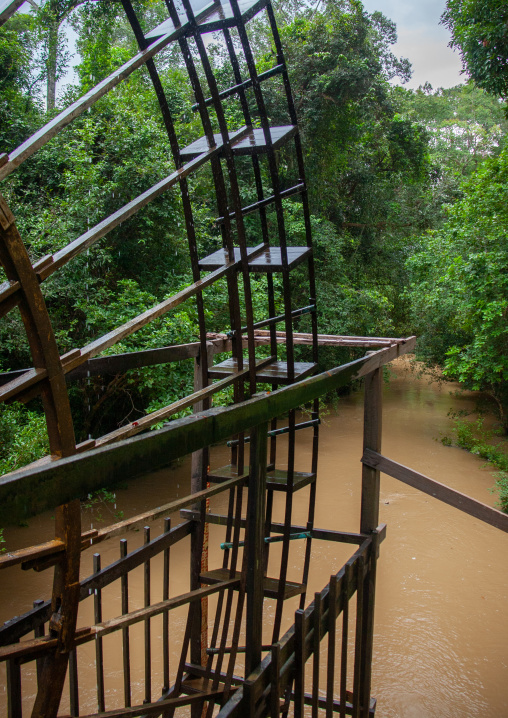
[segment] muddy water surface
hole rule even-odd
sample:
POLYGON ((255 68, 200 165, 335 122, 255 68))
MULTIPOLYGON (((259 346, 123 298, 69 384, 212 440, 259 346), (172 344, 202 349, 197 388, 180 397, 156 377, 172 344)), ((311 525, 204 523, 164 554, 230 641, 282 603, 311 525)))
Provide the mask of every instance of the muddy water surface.
MULTIPOLYGON (((377 718, 499 718, 508 716, 508 536, 389 477, 382 476, 380 520, 388 524, 387 540, 382 544, 377 593, 373 693, 378 699, 377 718)), ((384 388, 383 454, 493 506, 495 498, 489 491, 494 479, 481 460, 461 450, 443 446, 438 440, 441 432, 449 432, 448 408, 469 409, 473 404, 472 397, 452 398, 449 387, 440 387, 409 375, 405 362, 397 362, 391 382, 384 388)), ((340 401, 337 414, 330 413, 322 424, 316 526, 357 532, 359 524, 363 397, 360 391, 340 401)), ((131 482, 127 490, 117 492, 117 507, 130 516, 189 492, 189 465, 187 460, 179 467, 131 482)), ((0 588, 0 621, 29 609, 34 598, 47 598, 50 590, 50 573, 24 573, 16 568, 2 573, 0 588)), ((351 554, 347 547, 314 541, 308 599, 327 582, 331 572, 336 572, 351 554)), ((122 699, 121 644, 115 636, 105 640, 107 708, 119 707, 122 699)), ((84 677, 80 686, 81 712, 96 711, 95 682, 95 644, 88 644, 78 650, 78 661, 84 677)), ((51 538, 53 527, 50 513, 31 520, 29 527, 6 530, 9 549, 51 538)), ((132 702, 143 702, 146 690, 143 680, 142 626, 131 628, 131 655, 134 680, 132 702)), ((188 538, 171 553, 171 596, 188 590, 188 538)), ((162 666, 159 662, 161 619, 152 620, 154 667, 152 698, 160 696, 162 666)), ((178 657, 176 649, 184 628, 185 612, 179 609, 171 614, 172 673, 178 657)), ((142 567, 130 575, 130 610, 143 604, 142 567)), ((103 591, 103 619, 120 613, 117 588, 103 591)), ((310 460, 310 444, 304 432, 300 432, 296 467, 305 471, 310 460)), ((219 564, 222 532, 212 526, 210 540, 210 566, 219 564)), ((99 546, 103 567, 119 557, 118 540, 99 546)), ((161 558, 152 561, 152 602, 160 600, 161 558)), ((27 709, 35 690, 33 670, 24 666, 22 678, 27 709)), ((302 490, 296 496, 294 522, 305 522, 308 493, 302 490)), ((79 625, 93 623, 93 596, 81 604, 79 625)), ((301 548, 294 547, 289 578, 299 579, 302 556, 301 548)), ((143 543, 143 531, 126 534, 130 550, 143 543)), ((213 466, 226 463, 226 452, 221 448, 214 450, 213 466)), ((91 573, 91 550, 83 556, 83 577, 91 573)), ((213 499, 212 509, 224 511, 225 498, 213 499)), ((99 510, 108 524, 113 520, 107 507, 99 510)), ((0 693, 0 715, 6 714, 4 693, 0 693)), ((159 534, 161 523, 152 524, 152 537, 159 534)), ((275 518, 282 518, 282 504, 277 504, 275 518)), ((5 666, 0 667, 1 684, 5 686, 5 666)), ((88 520, 97 524, 97 508, 88 520)), ((278 557, 274 546, 271 562, 275 565, 278 557)), ((66 696, 61 711, 69 710, 66 696)))

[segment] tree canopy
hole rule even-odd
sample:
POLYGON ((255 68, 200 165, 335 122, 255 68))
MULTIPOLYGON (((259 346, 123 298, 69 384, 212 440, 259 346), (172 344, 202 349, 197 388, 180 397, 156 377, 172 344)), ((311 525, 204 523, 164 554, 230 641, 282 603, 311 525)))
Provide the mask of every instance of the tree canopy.
POLYGON ((451 46, 459 49, 465 70, 478 85, 488 91, 504 97, 508 97, 508 4, 503 0, 448 0, 442 22, 450 29, 452 35, 451 46))

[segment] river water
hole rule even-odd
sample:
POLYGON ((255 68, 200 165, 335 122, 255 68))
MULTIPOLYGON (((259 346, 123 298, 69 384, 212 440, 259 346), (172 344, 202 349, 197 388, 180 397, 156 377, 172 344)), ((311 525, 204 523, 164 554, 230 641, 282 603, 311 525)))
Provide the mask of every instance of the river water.
MULTIPOLYGON (((380 520, 389 525, 378 568, 372 693, 378 699, 376 718, 500 718, 508 716, 508 536, 387 476, 382 476, 380 520)), ((393 459, 492 506, 496 498, 488 491, 495 480, 481 460, 457 448, 442 445, 440 435, 450 433, 449 409, 473 409, 473 396, 452 396, 453 387, 433 384, 412 374, 405 359, 394 363, 390 383, 384 387, 383 432, 383 453, 393 459)), ((316 526, 347 531, 358 531, 360 503, 363 395, 360 391, 340 400, 336 411, 325 416, 321 429, 316 526)), ((139 479, 117 493, 118 508, 128 517, 189 492, 189 463, 187 459, 178 467, 139 479)), ((0 588, 0 622, 31 608, 31 600, 49 596, 50 574, 22 573, 17 567, 3 572, 0 588)), ((347 546, 314 541, 308 599, 326 584, 330 575, 342 566, 352 552, 347 546)), ((121 705, 121 644, 113 637, 105 640, 107 710, 121 705)), ((52 535, 53 527, 50 513, 31 519, 28 527, 5 530, 9 549, 45 540, 52 535)), ((89 666, 88 677, 80 686, 81 712, 95 711, 94 644, 88 644, 78 650, 79 667, 89 666)), ((188 538, 171 555, 171 596, 188 589, 188 538)), ((131 650, 133 670, 142 674, 142 626, 131 628, 131 650)), ((296 469, 305 470, 310 458, 309 432, 299 432, 296 469)), ((142 568, 134 572, 130 583, 130 610, 142 605, 142 568)), ((116 589, 103 591, 103 618, 112 617, 120 612, 116 589)), ((210 566, 219 565, 221 532, 217 527, 210 527, 210 566)), ((295 495, 294 523, 305 523, 308 495, 306 489, 295 495)), ((179 609, 171 614, 171 635, 176 647, 183 633, 185 612, 179 609)), ((118 541, 114 540, 99 546, 103 567, 119 557, 118 541)), ((160 559, 152 561, 152 602, 160 600, 160 559)), ((22 679, 28 705, 35 689, 34 671, 24 666, 22 679)), ((302 558, 301 547, 292 548, 290 578, 298 579, 302 558)), ((91 598, 80 606, 79 626, 93 622, 91 598)), ((0 714, 5 715, 5 664, 0 667, 0 714)), ((161 666, 154 660, 153 699, 159 696, 161 666)), ((218 447, 212 455, 212 467, 227 463, 225 448, 218 447)), ((134 680, 133 703, 144 699, 143 680, 134 680)), ((143 542, 142 532, 127 534, 130 550, 143 542)), ((153 651, 161 629, 160 618, 152 621, 153 651)), ((84 553, 83 577, 91 572, 91 552, 84 553)), ((225 511, 224 497, 212 499, 212 510, 225 511)), ((97 525, 98 508, 88 512, 88 521, 97 525)), ((109 506, 100 509, 108 524, 112 522, 109 506)), ((275 519, 282 519, 282 503, 275 505, 275 519)), ((157 536, 162 524, 155 523, 151 535, 157 536)), ((176 648, 172 653, 173 670, 177 659, 176 648)), ((277 557, 276 548, 270 556, 273 563, 277 557)), ((69 710, 66 697, 61 710, 69 710)))

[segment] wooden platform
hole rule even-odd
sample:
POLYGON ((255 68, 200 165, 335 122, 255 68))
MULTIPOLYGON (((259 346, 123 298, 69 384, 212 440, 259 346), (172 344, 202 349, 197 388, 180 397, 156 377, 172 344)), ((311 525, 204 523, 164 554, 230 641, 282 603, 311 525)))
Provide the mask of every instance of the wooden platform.
MULTIPOLYGON (((200 574, 200 582, 207 584, 212 584, 222 582, 229 579, 230 575, 229 569, 220 568, 200 574)), ((273 578, 265 577, 263 581, 263 593, 265 597, 277 599, 278 594, 279 584, 279 580, 273 578)), ((290 581, 285 582, 284 600, 300 595, 305 592, 306 585, 290 581)), ((242 575, 238 570, 234 576, 239 579, 242 575)))
MULTIPOLYGON (((238 474, 234 465, 227 465, 208 472, 208 479, 214 483, 220 483, 241 476, 248 477, 249 472, 246 466, 243 474, 238 474)), ((267 471, 267 480, 266 487, 271 490, 284 492, 287 491, 287 470, 276 470, 267 471)), ((294 471, 293 476, 293 491, 298 491, 313 482, 316 478, 316 474, 312 473, 294 471)))
MULTIPOLYGON (((209 0, 191 0, 191 4, 194 14, 198 16, 197 26, 201 33, 212 32, 236 25, 232 8, 229 0, 224 0, 214 3, 209 0)), ((265 5, 265 0, 239 0, 239 7, 243 22, 247 22, 259 12, 265 5)), ((168 18, 144 36, 151 42, 164 35, 173 32, 175 28, 172 20, 168 18)), ((182 6, 177 2, 177 11, 182 25, 186 25, 189 21, 182 6)), ((189 33, 192 30, 189 25, 189 33)))
MULTIPOLYGON (((283 270, 281 248, 279 247, 270 247, 248 260, 248 266, 250 271, 264 273, 275 272, 279 272, 283 270)), ((220 249, 199 261, 199 269, 212 271, 221 267, 228 263, 228 254, 226 249, 220 249)), ((308 247, 287 247, 287 253, 288 267, 292 269, 305 259, 313 250, 308 247)), ((234 261, 240 261, 240 249, 235 247, 234 254, 234 261)), ((247 248, 248 253, 254 249, 252 248, 247 248)))
POLYGON ((224 466, 211 471, 208 473, 207 477, 211 482, 215 483, 219 483, 242 476, 248 479, 249 473, 249 467, 245 465, 243 473, 238 473, 235 465, 231 465, 224 466))
MULTIPOLYGON (((248 155, 266 152, 267 148, 263 131, 261 128, 256 128, 244 135, 232 145, 233 154, 238 155, 248 155)), ((190 160, 208 151, 211 147, 207 138, 203 136, 181 150, 180 155, 183 160, 190 160)), ((291 125, 275 127, 270 128, 270 134, 273 147, 276 149, 296 133, 298 127, 291 125)), ((214 134, 214 139, 217 146, 222 146, 222 136, 219 134, 214 134)))
MULTIPOLYGON (((267 472, 267 489, 278 491, 287 491, 287 476, 288 472, 285 470, 274 470, 267 472)), ((316 477, 316 473, 312 473, 293 471, 293 492, 301 489, 315 481, 316 477)))
MULTIPOLYGON (((259 370, 256 375, 257 381, 273 384, 289 384, 287 368, 287 362, 281 361, 275 361, 259 370)), ((237 371, 237 359, 231 358, 211 367, 208 373, 209 378, 223 378, 237 371)), ((294 362, 294 375, 295 381, 300 380, 310 375, 315 371, 317 364, 309 362, 294 362)), ((244 360, 244 366, 247 367, 247 360, 244 360)), ((248 374, 244 376, 248 379, 248 374)))

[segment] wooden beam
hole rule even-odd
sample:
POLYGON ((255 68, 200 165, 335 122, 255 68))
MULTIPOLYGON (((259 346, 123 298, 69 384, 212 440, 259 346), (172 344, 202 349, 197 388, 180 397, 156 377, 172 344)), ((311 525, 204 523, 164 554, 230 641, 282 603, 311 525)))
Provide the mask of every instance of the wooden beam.
MULTIPOLYGON (((382 369, 377 369, 365 377, 364 390, 364 422, 363 445, 364 450, 369 449, 377 452, 381 452, 382 418, 382 369)), ((362 483, 360 532, 368 534, 377 527, 379 520, 379 496, 380 488, 379 473, 377 469, 364 464, 362 468, 362 483)))
POLYGON ((321 395, 345 385, 378 367, 414 349, 415 337, 410 337, 405 342, 378 351, 373 354, 272 392, 226 408, 214 408, 201 413, 171 422, 170 426, 107 446, 26 470, 17 471, 0 478, 0 524, 6 525, 17 522, 30 515, 56 506, 74 497, 80 497, 120 479, 125 480, 167 466, 173 461, 205 446, 220 442, 253 426, 286 413, 291 409, 311 401, 321 395))
POLYGON ((508 515, 439 482, 370 450, 366 450, 361 461, 366 465, 372 467, 449 505, 460 510, 469 515, 508 533, 508 515))

